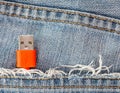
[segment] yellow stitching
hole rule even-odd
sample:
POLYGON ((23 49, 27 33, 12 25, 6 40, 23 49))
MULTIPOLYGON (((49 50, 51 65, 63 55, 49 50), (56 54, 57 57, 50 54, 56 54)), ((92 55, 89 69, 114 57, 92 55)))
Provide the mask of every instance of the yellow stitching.
POLYGON ((18 17, 22 18, 27 19, 39 20, 51 22, 60 22, 64 23, 73 24, 84 26, 96 29, 103 30, 111 32, 117 32, 115 33, 120 34, 120 32, 115 31, 117 30, 112 29, 104 28, 96 26, 93 26, 89 24, 79 23, 81 22, 75 22, 64 20, 48 19, 44 18, 46 19, 42 18, 40 18, 38 17, 34 18, 30 16, 26 17, 27 16, 19 16, 15 14, 12 14, 0 12, 0 14, 6 15, 14 17, 18 17))
POLYGON ((73 11, 65 11, 61 9, 50 9, 43 7, 37 7, 29 5, 30 6, 26 5, 25 5, 17 3, 10 3, 6 2, 8 3, 4 2, 0 2, 0 4, 8 5, 9 4, 11 6, 17 6, 23 8, 31 9, 36 10, 42 10, 54 12, 61 12, 67 14, 75 14, 76 15, 77 14, 81 16, 85 16, 95 18, 99 20, 104 20, 102 21, 107 20, 109 22, 114 22, 120 24, 120 21, 117 21, 113 19, 103 18, 102 18, 98 16, 93 15, 89 14, 91 15, 85 14, 83 14, 77 11, 71 12, 73 11))
POLYGON ((66 89, 75 88, 88 88, 95 89, 93 88, 98 89, 104 89, 102 88, 109 89, 120 89, 120 86, 84 86, 80 85, 82 86, 77 85, 65 86, 19 86, 5 85, 0 85, 0 88, 25 88, 38 89, 47 89, 45 88, 50 89, 61 89, 61 88, 65 89, 68 88, 66 89))

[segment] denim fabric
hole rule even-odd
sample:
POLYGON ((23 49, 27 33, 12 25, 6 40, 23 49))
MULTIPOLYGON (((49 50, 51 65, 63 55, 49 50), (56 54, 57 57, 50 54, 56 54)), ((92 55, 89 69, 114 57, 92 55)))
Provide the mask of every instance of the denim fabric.
POLYGON ((94 13, 96 14, 108 16, 114 18, 112 17, 117 18, 119 18, 120 20, 120 0, 33 0, 35 1, 31 0, 4 0, 7 1, 18 2, 26 4, 41 6, 46 6, 55 8, 68 9, 82 11, 90 13, 94 13))
POLYGON ((101 79, 97 78, 99 79, 91 78, 79 78, 75 79, 65 78, 47 79, 43 80, 45 79, 39 80, 41 79, 29 79, 23 78, 25 79, 21 78, 1 78, 0 81, 1 86, 0 87, 0 92, 5 93, 3 92, 8 93, 28 93, 26 92, 35 93, 44 93, 42 92, 47 93, 109 93, 107 92, 112 93, 118 93, 120 92, 119 87, 120 80, 110 79, 108 81, 107 77, 106 79, 102 78, 101 79))
MULTIPOLYGON (((106 1, 98 2, 94 0, 91 2, 95 2, 94 6, 91 5, 88 7, 87 5, 89 1, 76 0, 75 2, 71 1, 67 1, 64 3, 60 3, 65 1, 63 0, 59 3, 51 1, 51 3, 45 1, 39 2, 34 2, 32 0, 28 1, 23 1, 25 2, 20 1, 21 3, 5 1, 0 1, 0 60, 0 67, 8 68, 12 69, 15 68, 16 58, 16 52, 15 52, 18 48, 18 41, 17 39, 19 35, 26 34, 33 34, 35 41, 35 48, 37 51, 37 69, 44 71, 57 66, 64 65, 69 65, 82 64, 87 65, 93 60, 96 67, 98 66, 98 54, 102 55, 104 65, 108 66, 112 65, 109 72, 120 72, 120 67, 119 63, 120 57, 120 20, 114 18, 119 18, 119 11, 117 12, 113 11, 116 9, 119 9, 118 3, 114 2, 113 5, 117 7, 110 11, 107 11, 110 7, 109 3, 112 3, 113 1, 106 0, 106 1), (105 6, 104 2, 108 2, 106 6, 106 10, 103 10, 105 6), (92 7, 97 7, 97 3, 101 3, 97 9, 92 7), (104 16, 109 14, 111 16, 104 16), (104 14, 102 15, 96 15, 98 14, 104 14), (97 11, 98 8, 100 11, 97 11)), ((22 78, 5 78, 1 77, 0 87, 1 87, 0 91, 3 92, 13 93, 20 92, 20 93, 25 92, 38 93, 47 92, 54 93, 52 92, 59 93, 100 93, 104 93, 108 92, 113 93, 120 93, 120 84, 119 78, 104 78, 99 76, 99 78, 94 77, 90 77, 86 79, 85 77, 75 77, 75 76, 71 78, 63 78, 46 80, 42 80, 22 78)))

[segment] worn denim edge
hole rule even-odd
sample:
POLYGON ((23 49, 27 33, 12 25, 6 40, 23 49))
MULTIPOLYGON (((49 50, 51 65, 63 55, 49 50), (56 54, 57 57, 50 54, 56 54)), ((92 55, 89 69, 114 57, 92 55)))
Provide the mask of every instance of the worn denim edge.
POLYGON ((29 79, 29 82, 27 79, 17 78, 13 79, 15 78, 6 78, 8 79, 2 78, 4 79, 0 79, 0 88, 25 88, 40 89, 59 89, 64 88, 62 89, 78 88, 82 89, 83 88, 96 89, 94 88, 103 89, 120 89, 120 88, 119 84, 120 80, 116 80, 100 79, 95 79, 79 78, 75 79, 71 78, 73 79, 65 78, 59 78, 47 80, 36 80, 38 79, 33 80, 29 79))
POLYGON ((0 88, 24 88, 37 89, 72 89, 70 88, 74 89, 73 88, 79 89, 77 88, 82 89, 89 89, 87 88, 92 89, 120 89, 120 86, 77 86, 79 85, 73 86, 75 85, 71 86, 70 85, 68 86, 21 86, 7 85, 0 85, 0 88))

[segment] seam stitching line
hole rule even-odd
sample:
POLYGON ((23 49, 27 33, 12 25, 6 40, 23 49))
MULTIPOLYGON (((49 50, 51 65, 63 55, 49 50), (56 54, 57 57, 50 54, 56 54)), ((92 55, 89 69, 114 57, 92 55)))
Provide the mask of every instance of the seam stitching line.
POLYGON ((96 29, 103 30, 110 32, 114 32, 115 33, 120 34, 120 21, 117 19, 106 17, 98 15, 82 12, 71 10, 56 9, 54 8, 41 7, 30 5, 20 4, 18 3, 8 2, 2 1, 4 2, 0 2, 0 14, 6 15, 14 17, 18 17, 27 19, 38 20, 53 22, 59 22, 71 24, 79 25, 88 27, 96 29), (58 12, 60 14, 59 17, 57 16, 58 12))
POLYGON ((9 85, 11 86, 7 85, 0 85, 0 88, 26 88, 39 89, 61 89, 62 88, 66 89, 67 87, 67 89, 74 88, 90 88, 95 89, 93 88, 97 89, 95 88, 102 89, 106 88, 109 89, 120 89, 120 86, 73 86, 75 85, 71 86, 13 86, 9 85))
MULTIPOLYGON (((58 79, 58 78, 53 78, 55 77, 49 78, 29 78, 25 77, 27 78, 21 77, 16 77, 18 76, 14 77, 12 76, 8 77, 4 76, 0 76, 0 79, 4 78, 8 79, 15 78, 13 79, 18 79, 31 80, 51 80, 58 79)), ((103 80, 120 80, 120 78, 105 78, 107 77, 101 78, 103 77, 98 78, 88 77, 84 77, 84 79, 89 79, 100 80, 98 79, 103 80)), ((65 76, 63 77, 60 78, 61 79, 65 79, 69 77, 65 76)))

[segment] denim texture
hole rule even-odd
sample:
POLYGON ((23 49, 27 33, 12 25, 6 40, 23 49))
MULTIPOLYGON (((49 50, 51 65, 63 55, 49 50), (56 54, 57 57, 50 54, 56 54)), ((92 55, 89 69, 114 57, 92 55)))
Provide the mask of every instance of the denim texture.
POLYGON ((35 1, 31 0, 4 0, 6 1, 17 2, 26 4, 40 6, 44 6, 56 8, 67 9, 72 10, 76 10, 85 12, 92 13, 100 15, 108 16, 114 18, 119 18, 120 20, 120 0, 33 0, 35 1))
MULTIPOLYGON (((28 1, 23 1, 18 1, 22 3, 15 3, 17 2, 0 1, 0 56, 0 67, 8 68, 12 69, 15 68, 16 56, 15 52, 18 48, 18 41, 17 39, 19 35, 26 34, 33 34, 35 41, 35 48, 37 51, 37 69, 44 71, 48 70, 49 68, 53 68, 57 66, 64 65, 69 65, 82 64, 87 65, 93 60, 95 61, 94 64, 97 68, 98 64, 97 62, 98 60, 98 55, 101 54, 103 59, 103 64, 107 66, 112 65, 109 72, 120 72, 120 67, 119 63, 120 57, 120 20, 114 18, 119 18, 119 12, 113 11, 120 8, 118 7, 119 1, 116 2, 107 0, 103 1, 93 0, 94 6, 90 5, 88 8, 87 5, 89 2, 88 0, 82 2, 87 2, 82 5, 82 3, 78 3, 83 0, 77 0, 73 3, 77 2, 78 5, 72 4, 73 1, 65 1, 63 0, 59 3, 53 3, 53 1, 50 3, 46 1, 41 1, 41 3, 37 2, 33 2, 32 0, 28 1), (112 12, 107 11, 107 10, 112 2, 115 7, 116 4, 116 8, 113 8, 112 12), (98 8, 91 8, 93 7, 97 7, 97 3, 101 3, 98 8), (106 1, 109 3, 102 4, 106 1), (81 11, 83 7, 85 10, 81 11), (60 3, 64 1, 66 3, 60 3), (101 10, 97 12, 97 9, 101 10), (100 13, 102 15, 96 15, 100 13), (111 16, 105 16, 109 14, 111 16), (106 11, 105 7, 106 5, 106 11)), ((54 78, 46 80, 33 79, 21 78, 10 78, 0 77, 0 91, 4 93, 9 93, 10 90, 13 93, 20 92, 20 93, 24 92, 39 93, 45 92, 54 93, 52 92, 59 93, 104 93, 108 92, 113 93, 120 93, 120 84, 119 78, 108 78, 97 76, 100 78, 94 77, 90 77, 86 79, 85 77, 75 77, 70 78, 59 78, 54 79, 54 78)))

